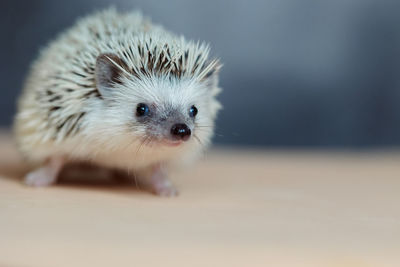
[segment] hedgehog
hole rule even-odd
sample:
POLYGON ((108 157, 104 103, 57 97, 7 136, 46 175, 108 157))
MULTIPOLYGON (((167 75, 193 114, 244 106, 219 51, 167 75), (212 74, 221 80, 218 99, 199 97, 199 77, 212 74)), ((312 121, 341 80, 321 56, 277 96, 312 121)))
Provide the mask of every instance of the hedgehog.
POLYGON ((219 58, 210 58, 209 44, 189 40, 166 30, 161 26, 153 23, 137 11, 121 13, 113 7, 79 19, 74 26, 62 33, 42 50, 29 71, 18 105, 14 123, 14 133, 17 146, 23 157, 32 167, 32 171, 26 174, 24 181, 29 186, 45 186, 55 184, 66 164, 86 162, 103 169, 124 171, 147 190, 162 196, 172 196, 178 193, 168 176, 172 169, 195 161, 211 143, 216 117, 221 105, 217 99, 219 92, 218 77, 221 66, 219 58))

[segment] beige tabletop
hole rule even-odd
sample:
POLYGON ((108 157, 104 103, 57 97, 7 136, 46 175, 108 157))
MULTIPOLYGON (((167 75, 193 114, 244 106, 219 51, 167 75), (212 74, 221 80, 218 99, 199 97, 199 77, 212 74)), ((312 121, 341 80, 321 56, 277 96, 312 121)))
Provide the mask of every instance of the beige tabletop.
POLYGON ((20 161, 9 137, 3 134, 0 138, 0 265, 13 267, 102 266, 400 266, 400 152, 365 151, 361 152, 289 151, 223 149, 213 150, 198 164, 191 168, 175 174, 173 180, 180 189, 180 195, 175 198, 160 198, 139 190, 132 184, 123 184, 101 178, 67 180, 56 186, 38 189, 26 187, 20 182, 26 168, 20 161))

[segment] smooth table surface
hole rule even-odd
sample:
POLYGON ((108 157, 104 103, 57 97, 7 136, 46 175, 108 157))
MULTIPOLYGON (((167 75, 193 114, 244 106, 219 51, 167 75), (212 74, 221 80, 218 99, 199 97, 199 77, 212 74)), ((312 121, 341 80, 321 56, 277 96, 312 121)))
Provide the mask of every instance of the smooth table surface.
POLYGON ((259 151, 232 149, 220 149, 209 152, 204 159, 193 167, 175 174, 173 180, 179 188, 180 196, 173 198, 160 198, 139 190, 132 184, 121 184, 100 179, 66 181, 56 186, 38 189, 26 187, 20 181, 26 169, 19 159, 9 137, 3 134, 0 138, 0 265, 13 267, 96 266, 400 266, 400 151, 389 152, 259 151))

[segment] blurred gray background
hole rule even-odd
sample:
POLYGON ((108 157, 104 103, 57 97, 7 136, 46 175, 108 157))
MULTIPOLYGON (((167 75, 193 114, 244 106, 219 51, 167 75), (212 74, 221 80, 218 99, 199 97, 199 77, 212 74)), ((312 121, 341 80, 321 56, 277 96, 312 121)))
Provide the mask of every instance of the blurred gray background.
POLYGON ((163 24, 166 28, 196 40, 205 40, 211 43, 213 54, 221 58, 224 64, 221 74, 221 86, 225 89, 220 99, 225 106, 219 117, 215 143, 224 144, 275 146, 364 147, 400 145, 400 1, 382 0, 247 0, 204 0, 198 1, 176 0, 169 1, 157 0, 78 0, 60 1, 48 0, 26 1, 2 1, 0 5, 1 49, 1 65, 0 126, 6 127, 11 125, 16 99, 30 64, 41 48, 59 32, 74 23, 75 19, 95 10, 113 5, 121 10, 140 9, 155 22, 163 24))

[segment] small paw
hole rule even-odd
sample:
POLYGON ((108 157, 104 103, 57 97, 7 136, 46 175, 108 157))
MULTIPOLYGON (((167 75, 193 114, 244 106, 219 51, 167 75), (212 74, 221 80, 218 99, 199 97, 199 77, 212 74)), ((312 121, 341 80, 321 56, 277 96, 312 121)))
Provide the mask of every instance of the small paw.
POLYGON ((153 188, 153 193, 159 196, 166 197, 173 197, 178 195, 179 193, 177 189, 170 183, 167 185, 155 185, 153 188))
POLYGON ((173 183, 169 180, 164 169, 160 165, 156 165, 139 173, 138 178, 139 176, 139 183, 143 189, 151 192, 156 195, 164 197, 172 197, 178 195, 178 190, 174 187, 173 183))
POLYGON ((56 176, 51 174, 47 169, 43 168, 41 168, 27 174, 24 181, 26 185, 37 187, 43 187, 48 186, 55 183, 57 178, 56 176))

